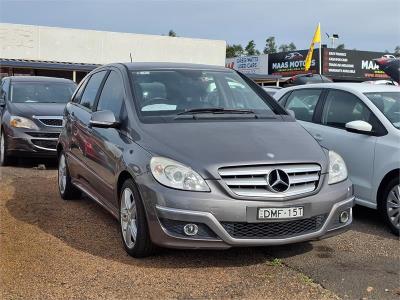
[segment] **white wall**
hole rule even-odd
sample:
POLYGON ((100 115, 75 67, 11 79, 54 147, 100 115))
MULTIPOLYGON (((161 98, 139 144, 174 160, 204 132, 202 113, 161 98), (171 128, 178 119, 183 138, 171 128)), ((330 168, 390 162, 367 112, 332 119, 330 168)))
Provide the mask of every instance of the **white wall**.
POLYGON ((129 53, 132 52, 133 61, 142 62, 177 62, 196 63, 216 65, 225 65, 226 42, 219 40, 196 39, 164 36, 109 32, 51 27, 0 23, 0 58, 17 59, 24 59, 62 62, 103 64, 117 62, 126 62, 130 61, 129 53))

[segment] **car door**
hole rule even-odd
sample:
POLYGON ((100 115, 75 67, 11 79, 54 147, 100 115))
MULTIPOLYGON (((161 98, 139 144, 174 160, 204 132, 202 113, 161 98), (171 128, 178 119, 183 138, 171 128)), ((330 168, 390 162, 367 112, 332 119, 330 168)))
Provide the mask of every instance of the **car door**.
POLYGON ((113 112, 116 119, 119 123, 118 128, 106 128, 92 127, 92 141, 93 149, 96 153, 95 156, 87 154, 87 162, 90 167, 98 176, 95 185, 96 190, 103 195, 108 204, 112 208, 116 208, 113 199, 113 194, 116 175, 119 169, 119 164, 125 148, 125 144, 129 143, 127 136, 128 119, 125 101, 126 95, 124 87, 123 79, 118 69, 113 69, 108 75, 99 97, 95 110, 99 111, 108 110, 113 112))
POLYGON ((354 185, 355 196, 360 200, 369 201, 371 197, 372 180, 375 148, 377 137, 373 135, 356 133, 347 131, 345 127, 346 123, 357 120, 361 120, 370 123, 373 127, 372 131, 375 132, 379 131, 379 122, 374 115, 364 103, 355 95, 349 92, 335 89, 329 89, 323 102, 323 108, 319 122, 313 123, 308 129, 311 134, 317 139, 322 146, 338 153, 344 158, 348 169, 350 178, 354 185))
POLYGON ((73 174, 75 178, 79 178, 82 184, 89 187, 96 178, 96 176, 89 167, 87 157, 97 155, 93 148, 92 130, 89 124, 92 112, 102 84, 107 71, 106 70, 102 70, 91 75, 86 84, 78 102, 74 104, 70 112, 71 118, 72 141, 70 147, 71 147, 70 152, 75 160, 76 167, 75 170, 76 174, 73 174))

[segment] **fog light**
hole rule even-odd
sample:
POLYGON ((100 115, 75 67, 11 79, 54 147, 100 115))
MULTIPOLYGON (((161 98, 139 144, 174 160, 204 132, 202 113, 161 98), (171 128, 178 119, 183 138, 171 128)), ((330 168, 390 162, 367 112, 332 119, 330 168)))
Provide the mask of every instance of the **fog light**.
POLYGON ((193 236, 197 234, 198 232, 198 226, 195 224, 186 224, 183 229, 184 229, 184 233, 189 236, 193 236))
POLYGON ((344 211, 340 213, 339 219, 340 223, 347 223, 349 219, 349 213, 348 211, 344 211))

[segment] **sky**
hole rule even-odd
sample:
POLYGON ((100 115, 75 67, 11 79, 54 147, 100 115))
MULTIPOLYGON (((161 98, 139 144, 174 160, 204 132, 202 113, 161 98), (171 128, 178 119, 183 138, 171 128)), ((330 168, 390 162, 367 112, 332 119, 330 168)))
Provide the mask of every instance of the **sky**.
POLYGON ((347 49, 352 49, 376 51, 394 50, 395 46, 400 45, 400 0, 253 0, 141 0, 27 0, 0 0, 0 22, 111 31, 147 34, 167 34, 170 29, 174 30, 178 36, 225 40, 228 44, 239 43, 245 46, 249 40, 255 40, 258 49, 263 50, 265 43, 265 39, 270 36, 275 36, 278 44, 294 42, 298 49, 308 49, 316 26, 320 22, 324 40, 323 43, 330 43, 326 38, 325 33, 337 33, 341 38, 335 43, 344 43, 347 49))

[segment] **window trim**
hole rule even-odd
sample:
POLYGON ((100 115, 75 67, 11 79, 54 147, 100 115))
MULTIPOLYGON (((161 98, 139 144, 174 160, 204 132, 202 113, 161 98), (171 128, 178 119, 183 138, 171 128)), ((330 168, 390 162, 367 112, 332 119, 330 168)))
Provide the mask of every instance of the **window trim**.
POLYGON ((90 113, 92 113, 95 111, 94 108, 98 100, 98 98, 102 89, 104 85, 105 80, 108 76, 109 70, 108 68, 102 68, 91 74, 90 75, 86 80, 85 86, 83 88, 81 96, 83 95, 86 90, 88 84, 91 79, 94 75, 105 71, 105 75, 104 75, 102 80, 97 91, 93 105, 91 109, 90 109, 87 107, 82 105, 81 102, 82 98, 80 96, 79 101, 80 102, 74 102, 77 106, 81 108, 90 113))
MULTIPOLYGON (((373 117, 374 119, 375 117, 377 127, 375 131, 373 131, 368 135, 375 136, 383 136, 387 134, 388 134, 388 132, 385 127, 380 120, 375 114, 361 98, 357 95, 351 92, 342 89, 334 88, 325 88, 326 92, 325 91, 325 96, 322 100, 321 106, 321 110, 319 118, 319 123, 320 125, 329 127, 341 130, 348 131, 346 128, 339 127, 325 124, 324 125, 322 121, 323 119, 323 115, 329 93, 329 92, 334 91, 339 91, 345 93, 347 93, 357 98, 369 111, 373 117)), ((356 133, 354 134, 358 134, 360 133, 356 133)))

